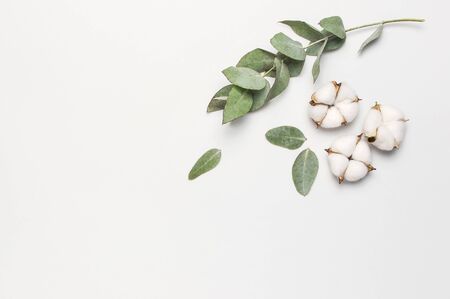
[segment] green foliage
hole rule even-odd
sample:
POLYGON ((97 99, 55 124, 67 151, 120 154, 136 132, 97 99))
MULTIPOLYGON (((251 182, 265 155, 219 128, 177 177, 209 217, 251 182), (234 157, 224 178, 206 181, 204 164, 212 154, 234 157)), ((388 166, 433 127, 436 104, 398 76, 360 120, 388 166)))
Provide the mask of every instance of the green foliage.
POLYGON ((208 113, 217 111, 222 110, 224 109, 228 95, 233 85, 230 84, 222 88, 213 96, 208 105, 207 110, 208 113))
POLYGON ((361 53, 367 46, 375 41, 380 38, 381 35, 383 30, 383 24, 382 24, 377 27, 377 28, 363 43, 360 48, 358 52, 360 52, 361 53))
POLYGON ((301 61, 305 60, 306 54, 301 43, 293 40, 289 37, 282 33, 277 33, 270 41, 273 47, 279 51, 279 52, 288 57, 295 60, 301 61))
POLYGON ((314 152, 309 149, 305 149, 299 154, 294 163, 292 169, 292 175, 293 181, 297 191, 302 195, 305 196, 309 193, 316 177, 318 172, 319 164, 318 160, 314 152))
POLYGON ((236 67, 232 66, 222 71, 223 73, 230 82, 242 88, 252 90, 260 90, 264 88, 266 84, 264 78, 257 72, 249 68, 243 67, 236 67))
POLYGON ((268 141, 273 144, 282 147, 293 150, 298 148, 302 146, 306 139, 304 135, 298 128, 290 126, 283 126, 274 128, 266 132, 265 136, 268 141))
POLYGON ((243 116, 250 111, 253 104, 253 100, 251 92, 252 91, 241 88, 237 86, 233 86, 229 93, 227 101, 223 111, 223 124, 227 123, 243 116))
POLYGON ((189 180, 193 180, 203 174, 211 170, 216 167, 219 163, 221 158, 221 151, 218 149, 210 149, 201 156, 194 165, 189 173, 188 178, 189 180))

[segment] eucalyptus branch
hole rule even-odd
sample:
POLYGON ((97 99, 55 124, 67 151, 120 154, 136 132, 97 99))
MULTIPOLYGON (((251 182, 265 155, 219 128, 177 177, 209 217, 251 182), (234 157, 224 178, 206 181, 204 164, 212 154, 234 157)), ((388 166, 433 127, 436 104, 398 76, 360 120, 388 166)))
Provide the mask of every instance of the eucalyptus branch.
MULTIPOLYGON (((406 22, 425 22, 425 19, 411 18, 403 18, 399 19, 395 19, 371 23, 350 28, 345 30, 346 33, 354 31, 365 28, 377 26, 388 24, 406 22)), ((304 49, 306 49, 312 46, 320 43, 324 41, 328 38, 333 38, 336 36, 332 34, 330 34, 330 35, 315 41, 304 47, 304 49)))

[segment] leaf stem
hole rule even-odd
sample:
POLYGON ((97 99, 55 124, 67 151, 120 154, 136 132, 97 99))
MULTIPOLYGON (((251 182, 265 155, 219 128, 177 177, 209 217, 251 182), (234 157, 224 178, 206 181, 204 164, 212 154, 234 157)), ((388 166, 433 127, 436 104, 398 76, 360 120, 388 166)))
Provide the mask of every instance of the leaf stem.
MULTIPOLYGON (((405 22, 425 22, 425 19, 411 18, 402 18, 400 19, 396 19, 386 20, 378 22, 372 23, 367 24, 350 28, 345 30, 345 32, 349 32, 369 27, 377 26, 387 24, 405 22)), ((322 42, 329 38, 333 38, 335 36, 331 34, 331 35, 326 36, 323 38, 313 42, 303 48, 305 49, 322 42)))

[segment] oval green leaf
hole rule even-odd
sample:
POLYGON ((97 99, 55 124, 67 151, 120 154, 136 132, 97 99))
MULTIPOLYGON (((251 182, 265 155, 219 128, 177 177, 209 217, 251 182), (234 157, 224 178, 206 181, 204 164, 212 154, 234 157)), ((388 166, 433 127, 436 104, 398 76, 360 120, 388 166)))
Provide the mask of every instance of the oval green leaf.
POLYGON ((358 52, 361 53, 368 45, 372 43, 379 38, 380 38, 381 35, 383 30, 383 24, 382 24, 377 27, 377 28, 363 43, 360 48, 358 52))
MULTIPOLYGON (((323 52, 328 52, 336 50, 342 47, 346 40, 346 38, 342 39, 332 35, 332 36, 328 38, 328 40, 327 44, 324 49, 323 52)), ((317 54, 322 45, 323 44, 319 43, 307 48, 306 49, 306 54, 310 56, 317 56, 317 54)), ((322 33, 327 36, 330 36, 331 34, 325 30, 322 30, 322 33)))
POLYGON ((317 29, 307 23, 303 21, 285 20, 280 22, 284 24, 290 26, 293 31, 298 35, 310 41, 315 41, 320 39, 324 37, 322 33, 317 29))
POLYGON ((282 60, 277 57, 275 60, 276 74, 275 80, 270 90, 268 97, 269 100, 273 99, 286 89, 289 83, 290 76, 288 67, 282 60))
POLYGON ((253 103, 251 109, 251 111, 255 111, 263 107, 268 101, 268 95, 271 87, 269 82, 266 79, 266 86, 262 90, 256 91, 253 92, 253 103))
POLYGON ((257 72, 261 73, 269 70, 273 67, 274 63, 275 54, 265 50, 258 48, 249 52, 242 57, 239 61, 236 66, 239 67, 244 67, 252 69, 257 72))
POLYGON ((315 82, 317 79, 320 73, 320 60, 324 49, 328 41, 328 39, 326 39, 322 44, 317 55, 317 57, 313 65, 312 69, 313 81, 315 82))
POLYGON ((301 61, 305 60, 306 54, 301 43, 293 40, 289 37, 282 33, 277 33, 270 41, 273 47, 286 56, 292 59, 296 60, 301 61))
POLYGON ((218 149, 210 149, 201 156, 194 165, 190 172, 189 171, 188 180, 192 180, 209 171, 216 167, 219 163, 221 158, 221 151, 218 149))
POLYGON ((260 90, 264 88, 266 84, 264 78, 257 72, 249 68, 243 67, 236 67, 232 66, 222 71, 223 73, 230 82, 236 85, 245 89, 256 90, 260 90))
POLYGON ((299 76, 303 68, 305 61, 298 61, 291 59, 280 53, 277 54, 277 55, 288 67, 290 77, 295 77, 299 76))
POLYGON ((346 37, 346 34, 342 19, 338 16, 333 16, 326 18, 322 19, 319 23, 323 29, 324 29, 334 35, 342 39, 346 37))
POLYGON ((222 110, 223 110, 226 104, 226 100, 228 97, 229 92, 230 92, 233 85, 230 84, 222 88, 213 96, 208 105, 207 110, 208 113, 217 111, 222 110))
MULTIPOLYGON (((223 111, 223 124, 230 122, 234 120, 243 116, 249 112, 252 106, 253 102, 252 95, 250 91, 234 85, 229 93, 227 101, 223 111)), ((265 79, 264 82, 265 85, 265 79)))
POLYGON ((297 191, 302 195, 305 196, 309 193, 316 177, 318 172, 319 164, 317 157, 313 151, 308 148, 301 152, 296 159, 293 165, 292 170, 292 175, 293 181, 297 191))
POLYGON ((265 136, 268 141, 273 144, 281 147, 293 150, 301 147, 306 140, 304 135, 298 128, 290 126, 279 126, 281 127, 274 128, 266 132, 265 136))

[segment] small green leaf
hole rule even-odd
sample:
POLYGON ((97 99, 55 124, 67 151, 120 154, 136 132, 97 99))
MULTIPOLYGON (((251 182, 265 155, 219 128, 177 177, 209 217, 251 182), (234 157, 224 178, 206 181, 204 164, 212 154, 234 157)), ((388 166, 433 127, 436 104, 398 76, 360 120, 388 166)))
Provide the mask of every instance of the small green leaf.
POLYGON ((293 40, 289 37, 282 33, 277 33, 270 41, 273 47, 283 54, 292 59, 296 60, 301 61, 305 60, 306 54, 301 43, 293 40))
POLYGON ((249 68, 243 67, 236 67, 232 66, 222 71, 228 80, 235 85, 236 85, 245 89, 258 90, 265 88, 265 79, 257 72, 249 68))
POLYGON ((217 111, 222 110, 224 109, 228 95, 233 85, 230 84, 222 88, 213 96, 208 105, 207 110, 208 113, 217 111))
MULTIPOLYGON (((342 39, 332 35, 328 40, 327 44, 324 50, 324 52, 328 52, 336 50, 343 46, 346 40, 346 38, 342 39)), ((317 54, 321 46, 321 42, 310 47, 306 48, 306 54, 310 56, 317 56, 317 54)), ((322 30, 322 32, 325 36, 329 36, 332 34, 325 30, 322 30)))
POLYGON ((380 24, 377 28, 363 43, 360 48, 358 52, 361 53, 368 45, 372 43, 379 38, 380 38, 381 35, 383 30, 383 24, 380 24))
POLYGON ((219 163, 221 158, 221 151, 218 149, 210 149, 201 156, 194 165, 190 172, 189 171, 188 180, 192 180, 209 171, 216 167, 219 163))
POLYGON ((317 79, 320 73, 320 60, 324 49, 328 41, 328 39, 326 39, 322 44, 322 45, 318 52, 317 57, 313 65, 312 69, 313 81, 315 82, 317 79))
MULTIPOLYGON (((237 86, 233 86, 228 96, 227 102, 224 108, 223 113, 223 124, 230 122, 236 119, 241 117, 249 112, 252 106, 253 102, 252 95, 250 91, 244 89, 237 86)), ((263 83, 265 84, 266 79, 263 83)))
POLYGON ((273 99, 286 89, 289 83, 290 76, 288 67, 281 59, 277 57, 275 60, 276 74, 275 80, 270 90, 268 97, 269 100, 273 99))
POLYGON ((306 139, 303 133, 297 128, 290 126, 283 126, 274 128, 266 132, 265 136, 268 141, 273 144, 282 147, 293 150, 299 148, 304 143, 306 139))
POLYGON ((236 66, 239 67, 244 67, 252 69, 259 73, 265 72, 269 70, 273 67, 274 62, 275 54, 265 50, 257 48, 251 51, 246 54, 241 58, 236 66))
POLYGON ((304 61, 298 61, 290 59, 287 59, 284 61, 288 68, 290 76, 290 77, 294 77, 299 76, 302 70, 304 65, 304 61))
POLYGON ((324 29, 343 40, 346 36, 346 34, 344 26, 342 20, 339 16, 334 16, 322 19, 319 23, 323 29, 324 29))
POLYGON ((255 111, 261 108, 266 104, 268 100, 268 96, 270 89, 270 84, 266 79, 266 86, 262 90, 256 91, 253 92, 253 103, 251 109, 251 111, 255 111))
POLYGON ((319 164, 318 160, 314 152, 309 149, 305 149, 299 154, 294 163, 292 169, 292 175, 293 181, 297 191, 302 195, 305 196, 309 193, 316 177, 318 172, 319 164))
POLYGON ((290 26, 293 31, 298 35, 310 41, 315 41, 320 39, 324 37, 322 33, 317 29, 305 22, 301 21, 286 20, 280 22, 284 24, 290 26))

